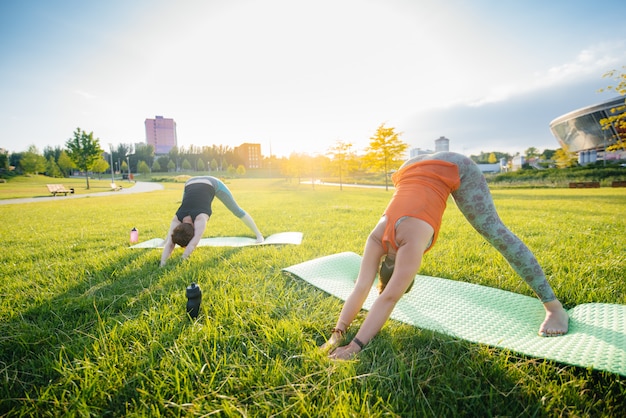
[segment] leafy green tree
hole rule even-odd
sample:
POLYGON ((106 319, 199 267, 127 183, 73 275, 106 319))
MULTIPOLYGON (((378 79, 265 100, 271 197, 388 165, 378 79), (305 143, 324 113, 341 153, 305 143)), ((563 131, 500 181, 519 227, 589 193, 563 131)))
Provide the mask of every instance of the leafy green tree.
POLYGON ((218 163, 216 159, 214 158, 213 158, 210 163, 210 167, 211 171, 216 171, 218 168, 218 163))
POLYGON ((69 177, 71 170, 77 166, 74 163, 69 157, 66 151, 64 149, 60 154, 57 160, 57 163, 62 172, 64 177, 69 177))
POLYGON ((67 153, 69 157, 75 164, 77 168, 85 173, 86 181, 86 188, 89 189, 89 173, 93 168, 94 164, 100 159, 103 152, 105 152, 100 148, 99 139, 93 137, 93 132, 87 133, 79 128, 78 127, 74 133, 73 138, 68 139, 66 143, 67 153))
POLYGON ((9 170, 9 155, 7 150, 0 150, 0 172, 9 170))
MULTIPOLYGON (((607 147, 607 151, 613 151, 622 149, 626 149, 626 98, 623 104, 611 109, 611 116, 601 119, 600 123, 603 129, 607 130, 614 127, 617 132, 617 138, 615 138, 615 143, 607 147)), ((622 96, 626 96, 626 72, 618 73, 618 70, 612 70, 603 75, 604 78, 610 78, 616 81, 617 85, 610 85, 599 91, 612 90, 622 96)), ((626 69, 626 65, 622 68, 626 69)))
POLYGON ((204 161, 201 158, 198 158, 197 162, 196 160, 196 171, 204 171, 205 169, 205 165, 204 161))
POLYGON ((63 177, 63 173, 54 159, 55 158, 51 155, 50 155, 47 161, 46 168, 46 172, 45 170, 46 175, 50 177, 57 178, 63 177))
POLYGON ((175 171, 176 168, 176 164, 170 159, 167 164, 167 166, 168 172, 172 172, 175 171))
MULTIPOLYGON (((162 156, 157 157, 156 161, 158 162, 160 169, 160 171, 162 171, 166 172, 168 169, 168 165, 170 161, 169 156, 165 155, 160 155, 162 156)), ((153 172, 158 171, 153 168, 153 172)))
POLYGON ((552 160, 556 151, 557 150, 544 149, 544 150, 541 156, 539 157, 542 158, 544 160, 552 160))
MULTIPOLYGON (((146 164, 151 165, 154 158, 154 148, 152 145, 143 143, 136 143, 135 145, 134 156, 137 161, 144 161, 146 164)), ((140 172, 138 165, 137 167, 137 171, 140 172)))
POLYGON ((138 162, 138 166, 137 168, 138 172, 145 176, 149 174, 150 173, 150 169, 148 165, 145 161, 142 160, 138 162))
POLYGON ((159 172, 161 169, 161 167, 158 160, 159 159, 155 159, 152 165, 152 171, 155 172, 159 172))
POLYGON ((539 157, 540 154, 538 149, 534 147, 529 147, 525 152, 525 157, 527 160, 530 159, 534 158, 539 157))
POLYGON ((337 141, 333 146, 329 148, 327 155, 331 157, 330 166, 333 174, 337 174, 339 176, 340 190, 343 190, 343 175, 347 176, 351 170, 356 167, 356 160, 354 154, 351 150, 352 144, 341 141, 337 141))
MULTIPOLYGON (((179 148, 177 146, 173 146, 168 153, 169 159, 174 162, 175 166, 175 170, 171 170, 175 172, 177 168, 178 170, 178 164, 180 156, 179 148)), ((169 169, 169 165, 168 163, 168 167, 169 169)))
POLYGON ((386 128, 383 122, 378 128, 375 135, 370 138, 370 144, 364 157, 364 161, 367 165, 370 171, 383 171, 385 175, 385 189, 389 190, 389 172, 391 168, 400 164, 404 159, 406 150, 409 145, 399 140, 400 133, 396 133, 394 127, 386 128))
POLYGON ((245 175, 246 174, 246 170, 244 166, 240 164, 237 168, 236 170, 236 174, 241 177, 245 175))
POLYGON ((47 163, 46 159, 42 156, 34 145, 31 145, 25 153, 24 152, 20 161, 20 166, 25 173, 30 174, 36 174, 45 172, 47 163))
POLYGON ((109 162, 104 159, 105 158, 100 158, 96 160, 92 166, 92 171, 96 173, 98 173, 98 178, 101 179, 101 174, 108 170, 110 166, 109 162))

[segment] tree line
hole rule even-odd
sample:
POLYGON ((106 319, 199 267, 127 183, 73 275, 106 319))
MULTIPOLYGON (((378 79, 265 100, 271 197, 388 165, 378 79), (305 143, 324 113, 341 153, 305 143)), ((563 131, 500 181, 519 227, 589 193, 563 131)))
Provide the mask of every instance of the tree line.
MULTIPOLYGON (((84 175, 89 189, 89 174, 127 174, 135 173, 148 174, 174 172, 224 172, 241 175, 245 174, 244 161, 228 146, 218 145, 182 148, 174 147, 166 155, 155 155, 153 146, 145 143, 109 145, 108 150, 103 149, 99 139, 78 127, 63 147, 46 147, 41 155, 33 145, 21 153, 4 154, 4 164, 0 156, 0 168, 16 167, 16 172, 27 174, 44 174, 51 177, 65 177, 79 173, 84 175)), ((351 143, 339 140, 322 155, 313 156, 303 153, 293 153, 288 157, 269 156, 262 159, 262 168, 269 174, 299 179, 309 178, 314 181, 322 177, 337 178, 341 186, 344 181, 368 181, 383 182, 388 189, 390 180, 389 174, 405 160, 409 145, 400 139, 402 134, 382 123, 370 139, 369 146, 360 153, 351 143)), ((495 163, 503 159, 510 161, 513 156, 502 152, 483 152, 470 156, 476 163, 495 163)), ((524 152, 527 159, 538 158, 549 162, 558 157, 559 150, 545 150, 541 153, 532 146, 524 152)), ((563 167, 575 163, 575 155, 566 155, 564 159, 563 167)))

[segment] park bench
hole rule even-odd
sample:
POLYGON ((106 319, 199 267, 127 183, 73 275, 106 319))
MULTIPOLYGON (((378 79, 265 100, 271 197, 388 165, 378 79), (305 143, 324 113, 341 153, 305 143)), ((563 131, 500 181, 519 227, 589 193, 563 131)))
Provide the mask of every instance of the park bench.
POLYGON ((569 188, 598 188, 600 187, 600 183, 596 181, 589 181, 585 182, 570 182, 569 184, 569 188))
POLYGON ((58 194, 63 193, 61 194, 67 195, 68 193, 73 194, 75 190, 71 189, 67 189, 61 184, 47 184, 47 187, 50 193, 52 193, 54 197, 58 194))
POLYGON ((626 181, 613 181, 612 183, 612 187, 626 187, 626 181))

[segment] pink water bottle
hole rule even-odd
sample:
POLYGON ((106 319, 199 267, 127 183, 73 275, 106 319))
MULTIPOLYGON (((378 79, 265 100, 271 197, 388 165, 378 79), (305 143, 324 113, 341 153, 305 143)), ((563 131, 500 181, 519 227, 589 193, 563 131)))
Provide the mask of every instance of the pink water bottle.
POLYGON ((130 242, 133 243, 137 243, 138 241, 138 230, 135 228, 133 228, 130 232, 130 242))

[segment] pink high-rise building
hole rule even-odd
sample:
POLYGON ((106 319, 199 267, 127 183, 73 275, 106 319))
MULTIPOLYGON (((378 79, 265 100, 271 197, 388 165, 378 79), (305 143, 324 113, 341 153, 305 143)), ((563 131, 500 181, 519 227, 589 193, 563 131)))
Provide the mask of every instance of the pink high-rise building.
POLYGON ((145 119, 146 140, 147 144, 154 146, 155 154, 167 154, 173 147, 177 146, 176 122, 173 119, 163 118, 163 116, 155 116, 155 119, 145 119))

